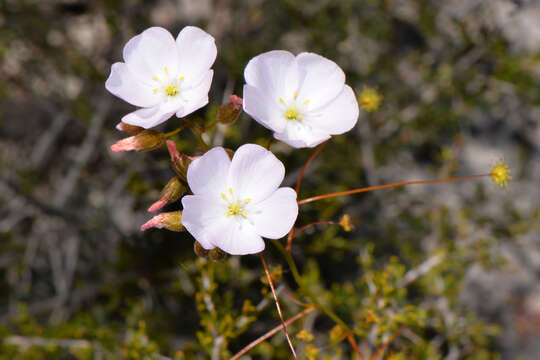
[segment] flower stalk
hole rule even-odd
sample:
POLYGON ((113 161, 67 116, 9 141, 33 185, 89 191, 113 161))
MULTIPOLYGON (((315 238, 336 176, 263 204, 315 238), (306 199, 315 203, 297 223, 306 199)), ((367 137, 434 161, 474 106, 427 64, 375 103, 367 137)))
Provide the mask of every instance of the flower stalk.
POLYGON ((348 195, 371 191, 376 190, 409 185, 422 184, 446 183, 459 181, 478 178, 483 177, 489 177, 493 175, 490 173, 488 174, 471 175, 467 176, 455 177, 444 179, 429 180, 411 181, 399 182, 388 184, 373 186, 338 192, 325 194, 312 197, 304 199, 298 201, 299 206, 300 205, 324 199, 348 195))

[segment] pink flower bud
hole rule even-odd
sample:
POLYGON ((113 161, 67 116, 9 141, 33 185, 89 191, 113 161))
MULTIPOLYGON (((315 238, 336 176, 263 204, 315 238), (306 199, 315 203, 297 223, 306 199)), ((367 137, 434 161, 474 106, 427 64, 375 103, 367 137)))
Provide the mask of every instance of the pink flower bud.
POLYGON ((233 94, 233 95, 230 96, 230 99, 232 103, 238 106, 242 106, 243 102, 243 99, 239 97, 238 96, 233 94))
POLYGON ((179 232, 184 230, 181 219, 182 219, 182 211, 177 211, 171 212, 162 213, 154 217, 140 227, 141 231, 144 231, 150 228, 157 228, 159 229, 164 228, 171 231, 175 231, 179 232))
POLYGON ((136 135, 120 140, 116 143, 111 146, 111 150, 114 152, 127 151, 150 151, 160 147, 164 142, 164 137, 162 133, 152 130, 144 130, 136 135))
POLYGON ((238 118, 242 110, 242 99, 235 95, 231 95, 230 98, 231 102, 223 105, 219 108, 217 117, 217 121, 222 124, 226 124, 226 125, 234 123, 238 118))
POLYGON ((125 122, 121 122, 116 125, 116 129, 120 131, 124 132, 130 135, 135 135, 145 130, 144 129, 144 128, 137 126, 132 125, 124 123, 125 122))
POLYGON ((174 177, 167 183, 161 192, 161 198, 151 206, 148 210, 150 212, 154 212, 161 209, 163 207, 168 203, 176 202, 186 191, 186 187, 181 181, 178 177, 174 177))
POLYGON ((195 158, 187 156, 187 155, 179 153, 176 148, 176 144, 171 140, 167 140, 166 143, 171 159, 173 169, 181 180, 186 183, 187 179, 187 170, 190 164, 195 158))

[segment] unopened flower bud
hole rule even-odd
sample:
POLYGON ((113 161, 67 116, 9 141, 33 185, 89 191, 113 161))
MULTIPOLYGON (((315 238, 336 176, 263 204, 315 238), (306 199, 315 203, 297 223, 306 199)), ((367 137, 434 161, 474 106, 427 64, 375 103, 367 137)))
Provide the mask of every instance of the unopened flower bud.
POLYGON ((217 121, 222 124, 228 125, 234 123, 238 118, 242 110, 242 99, 235 95, 231 95, 230 98, 231 102, 223 105, 219 108, 217 116, 217 121))
POLYGON ((209 258, 214 261, 219 261, 223 260, 227 257, 227 253, 226 253, 217 247, 209 251, 209 258))
POLYGON ((184 229, 181 219, 182 219, 182 211, 177 211, 171 212, 162 213, 154 217, 140 227, 141 231, 144 231, 150 228, 160 228, 158 229, 164 228, 171 231, 183 231, 184 229))
POLYGON ((144 130, 136 135, 123 139, 119 141, 111 146, 111 150, 114 152, 127 151, 150 151, 155 149, 161 146, 164 142, 164 138, 163 134, 157 131, 151 130, 144 130))
POLYGON ((195 241, 194 244, 194 251, 196 255, 203 258, 207 258, 209 254, 210 251, 206 249, 197 241, 195 241))
POLYGON ((349 232, 353 230, 354 228, 353 224, 351 223, 351 219, 349 215, 348 214, 344 214, 340 220, 339 225, 345 230, 343 231, 349 232))
POLYGON ((166 143, 171 159, 173 169, 181 180, 186 183, 187 174, 187 170, 193 158, 190 157, 184 154, 179 153, 176 148, 176 144, 171 140, 167 140, 166 143))
POLYGON ((160 199, 151 206, 148 210, 148 212, 154 212, 159 210, 167 204, 167 203, 171 203, 177 201, 186 191, 186 187, 179 178, 175 176, 168 182, 162 190, 160 199))
POLYGON ((120 131, 124 132, 130 135, 135 135, 145 130, 144 128, 138 126, 127 124, 123 122, 121 122, 116 125, 116 129, 120 131))

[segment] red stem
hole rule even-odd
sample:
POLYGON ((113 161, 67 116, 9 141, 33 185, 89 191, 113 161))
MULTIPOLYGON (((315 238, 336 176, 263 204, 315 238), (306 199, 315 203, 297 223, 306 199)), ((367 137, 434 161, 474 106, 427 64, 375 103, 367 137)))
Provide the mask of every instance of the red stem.
POLYGON ((444 183, 476 178, 482 177, 491 176, 491 174, 481 174, 479 175, 474 175, 458 177, 455 177, 444 179, 431 180, 413 181, 400 182, 388 184, 374 186, 361 188, 345 191, 326 194, 316 196, 308 198, 298 201, 299 205, 308 203, 319 200, 335 197, 353 194, 394 187, 417 184, 423 184, 444 183))

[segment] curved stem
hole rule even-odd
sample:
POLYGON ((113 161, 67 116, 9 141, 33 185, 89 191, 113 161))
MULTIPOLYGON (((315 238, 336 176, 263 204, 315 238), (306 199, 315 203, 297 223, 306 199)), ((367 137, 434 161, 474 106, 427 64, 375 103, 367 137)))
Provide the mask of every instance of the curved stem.
POLYGON ((288 264, 292 274, 295 280, 301 289, 319 309, 332 319, 346 331, 352 334, 352 331, 346 323, 337 316, 333 311, 329 309, 325 306, 321 304, 315 295, 306 287, 302 278, 298 271, 298 269, 291 255, 283 246, 279 241, 272 241, 272 242, 284 256, 288 264))
MULTIPOLYGON (((254 347, 260 343, 266 340, 278 332, 282 329, 282 325, 279 325, 274 328, 252 342, 246 346, 233 356, 229 360, 236 360, 245 354, 254 347)), ((284 324, 289 325, 302 318, 316 309, 313 306, 302 311, 289 319, 284 324)))
POLYGON ((345 191, 326 194, 316 196, 308 198, 298 201, 299 206, 300 205, 308 203, 319 200, 335 197, 359 193, 388 188, 408 185, 419 184, 445 183, 458 181, 477 178, 482 177, 491 176, 491 174, 481 174, 479 175, 474 175, 458 177, 454 177, 445 179, 430 180, 412 181, 400 182, 388 184, 374 186, 361 188, 345 191))
POLYGON ((172 131, 165 133, 164 136, 165 138, 169 138, 175 135, 180 132, 188 126, 189 125, 185 123, 176 129, 172 131))
POLYGON ((202 137, 202 133, 203 133, 198 127, 197 125, 196 125, 192 122, 190 120, 184 119, 184 121, 188 127, 189 127, 195 132, 199 142, 205 151, 210 149, 210 146, 206 143, 202 137))
MULTIPOLYGON (((317 148, 306 162, 303 167, 299 175, 295 190, 297 194, 299 193, 304 174, 307 168, 310 164, 316 157, 324 148, 328 143, 331 139, 328 139, 317 147, 317 148)), ((292 245, 292 241, 294 237, 294 226, 293 226, 290 231, 288 235, 286 248, 289 253, 291 250, 292 245)))
POLYGON ((290 348, 292 352, 295 359, 298 359, 293 345, 287 330, 287 326, 284 320, 276 291, 275 290, 272 278, 265 260, 261 252, 259 255, 264 268, 265 273, 271 289, 275 302, 281 322, 283 330, 285 334, 290 348))
POLYGON ((294 232, 292 236, 293 238, 303 231, 311 227, 318 225, 339 225, 339 223, 335 221, 320 221, 316 222, 310 223, 299 228, 295 231, 294 232))

